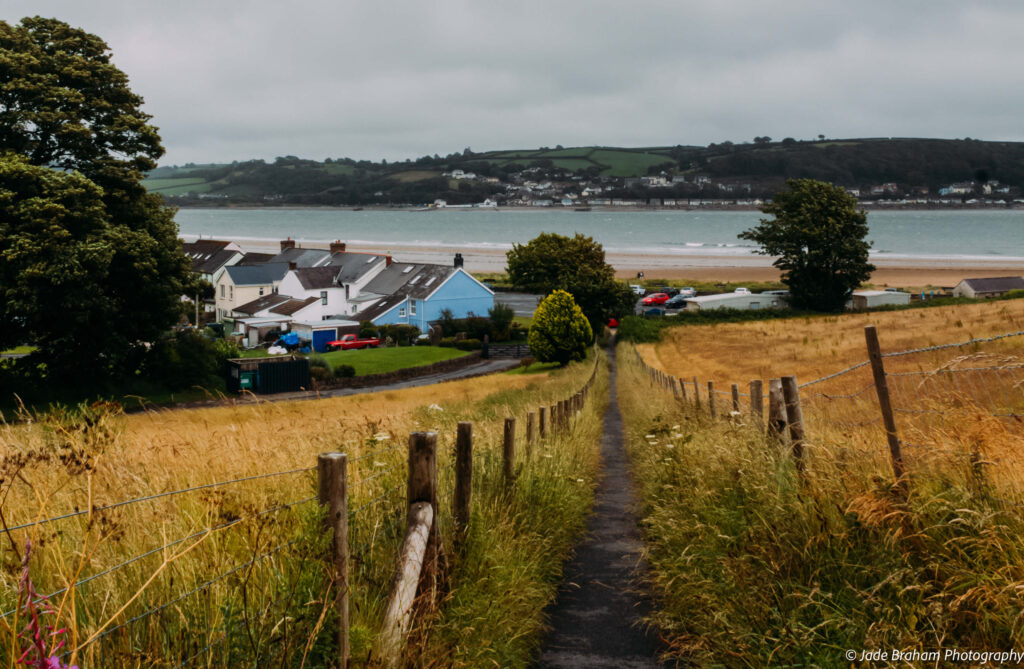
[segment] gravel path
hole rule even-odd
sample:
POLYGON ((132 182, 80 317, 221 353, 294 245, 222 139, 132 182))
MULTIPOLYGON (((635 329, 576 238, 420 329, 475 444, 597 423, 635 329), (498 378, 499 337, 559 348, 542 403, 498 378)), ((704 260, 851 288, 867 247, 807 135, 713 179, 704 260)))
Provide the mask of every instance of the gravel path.
POLYGON ((624 447, 623 424, 616 393, 614 350, 610 350, 610 404, 604 419, 602 440, 603 478, 596 492, 594 510, 587 524, 587 536, 566 568, 565 579, 556 603, 550 611, 552 626, 536 668, 617 668, 622 669, 662 667, 656 659, 658 645, 652 634, 647 634, 639 622, 648 609, 637 583, 637 576, 644 568, 641 559, 642 542, 634 510, 635 502, 624 447))

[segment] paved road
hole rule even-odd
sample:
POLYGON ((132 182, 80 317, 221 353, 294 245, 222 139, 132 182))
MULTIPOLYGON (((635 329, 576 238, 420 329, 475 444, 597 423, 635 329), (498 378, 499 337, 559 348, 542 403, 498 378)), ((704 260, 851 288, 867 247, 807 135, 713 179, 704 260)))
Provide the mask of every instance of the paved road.
POLYGON ((543 296, 538 294, 532 294, 509 292, 496 292, 494 301, 503 303, 512 307, 516 316, 531 317, 543 296))
POLYGON ((657 643, 639 624, 649 609, 637 581, 644 568, 641 558, 642 542, 634 510, 635 502, 624 447, 623 425, 616 394, 614 350, 610 350, 611 376, 610 404, 604 419, 602 440, 603 478, 597 490, 594 510, 587 524, 587 536, 566 568, 565 579, 556 603, 550 611, 552 629, 542 648, 542 654, 535 667, 577 669, 636 669, 661 667, 657 660, 657 643))

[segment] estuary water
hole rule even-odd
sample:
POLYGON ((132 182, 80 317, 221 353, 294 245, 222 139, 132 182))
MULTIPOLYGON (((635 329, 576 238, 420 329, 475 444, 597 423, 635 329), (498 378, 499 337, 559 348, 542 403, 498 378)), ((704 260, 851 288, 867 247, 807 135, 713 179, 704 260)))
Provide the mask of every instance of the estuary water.
MULTIPOLYGON (((577 232, 594 237, 609 253, 670 256, 720 256, 749 257, 756 247, 737 238, 739 232, 755 226, 763 215, 756 211, 603 211, 579 212, 560 210, 437 210, 418 212, 404 210, 286 209, 181 209, 175 217, 184 238, 211 237, 262 246, 289 237, 307 245, 325 245, 336 238, 356 246, 379 247, 471 249, 505 251, 515 243, 525 243, 543 231, 571 235, 577 232)), ((928 211, 872 211, 868 213, 872 254, 879 259, 941 260, 946 259, 1024 262, 1024 210, 968 211, 928 211)))

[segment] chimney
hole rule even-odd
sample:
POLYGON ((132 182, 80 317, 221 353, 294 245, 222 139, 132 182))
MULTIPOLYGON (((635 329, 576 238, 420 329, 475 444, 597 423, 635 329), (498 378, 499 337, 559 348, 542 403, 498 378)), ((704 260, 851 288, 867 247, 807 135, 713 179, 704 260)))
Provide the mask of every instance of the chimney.
POLYGON ((386 264, 386 268, 391 266, 392 264, 392 257, 390 253, 387 253, 385 257, 386 264))
POLYGON ((347 245, 339 240, 337 240, 330 244, 329 250, 331 254, 340 253, 345 253, 347 245))
POLYGON ((456 253, 454 257, 454 267, 459 268, 464 266, 464 261, 463 257, 461 253, 456 253))
POLYGON ((289 261, 289 271, 293 271, 297 269, 297 263, 293 261, 289 261))
POLYGON ((289 249, 295 248, 296 244, 294 240, 293 241, 290 237, 285 240, 281 240, 280 244, 280 248, 282 252, 289 249))

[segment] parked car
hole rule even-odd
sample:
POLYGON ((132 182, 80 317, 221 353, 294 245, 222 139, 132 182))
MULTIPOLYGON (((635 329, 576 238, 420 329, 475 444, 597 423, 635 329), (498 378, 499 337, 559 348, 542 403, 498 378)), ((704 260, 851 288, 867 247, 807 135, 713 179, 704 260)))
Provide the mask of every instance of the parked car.
POLYGON ((671 297, 667 302, 663 303, 665 307, 669 309, 681 309, 685 308, 685 302, 688 297, 681 294, 671 297))
POLYGON ((379 338, 358 339, 356 335, 352 334, 347 334, 336 340, 327 342, 326 347, 327 351, 344 350, 353 350, 367 348, 375 348, 379 346, 380 342, 379 338))
POLYGON ((751 294, 751 292, 748 288, 744 287, 739 287, 734 290, 735 295, 736 294, 741 295, 747 295, 751 294))
POLYGON ((697 294, 695 289, 691 287, 684 287, 679 290, 679 295, 687 298, 692 297, 696 297, 697 294))
POLYGON ((660 292, 664 293, 670 297, 678 295, 680 291, 678 289, 671 287, 665 286, 660 289, 659 293, 660 292))
POLYGON ((632 291, 636 295, 641 296, 645 294, 646 290, 643 286, 635 284, 630 284, 629 286, 632 291))
POLYGON ((649 295, 642 300, 643 306, 661 305, 668 301, 669 295, 660 292, 649 295))

